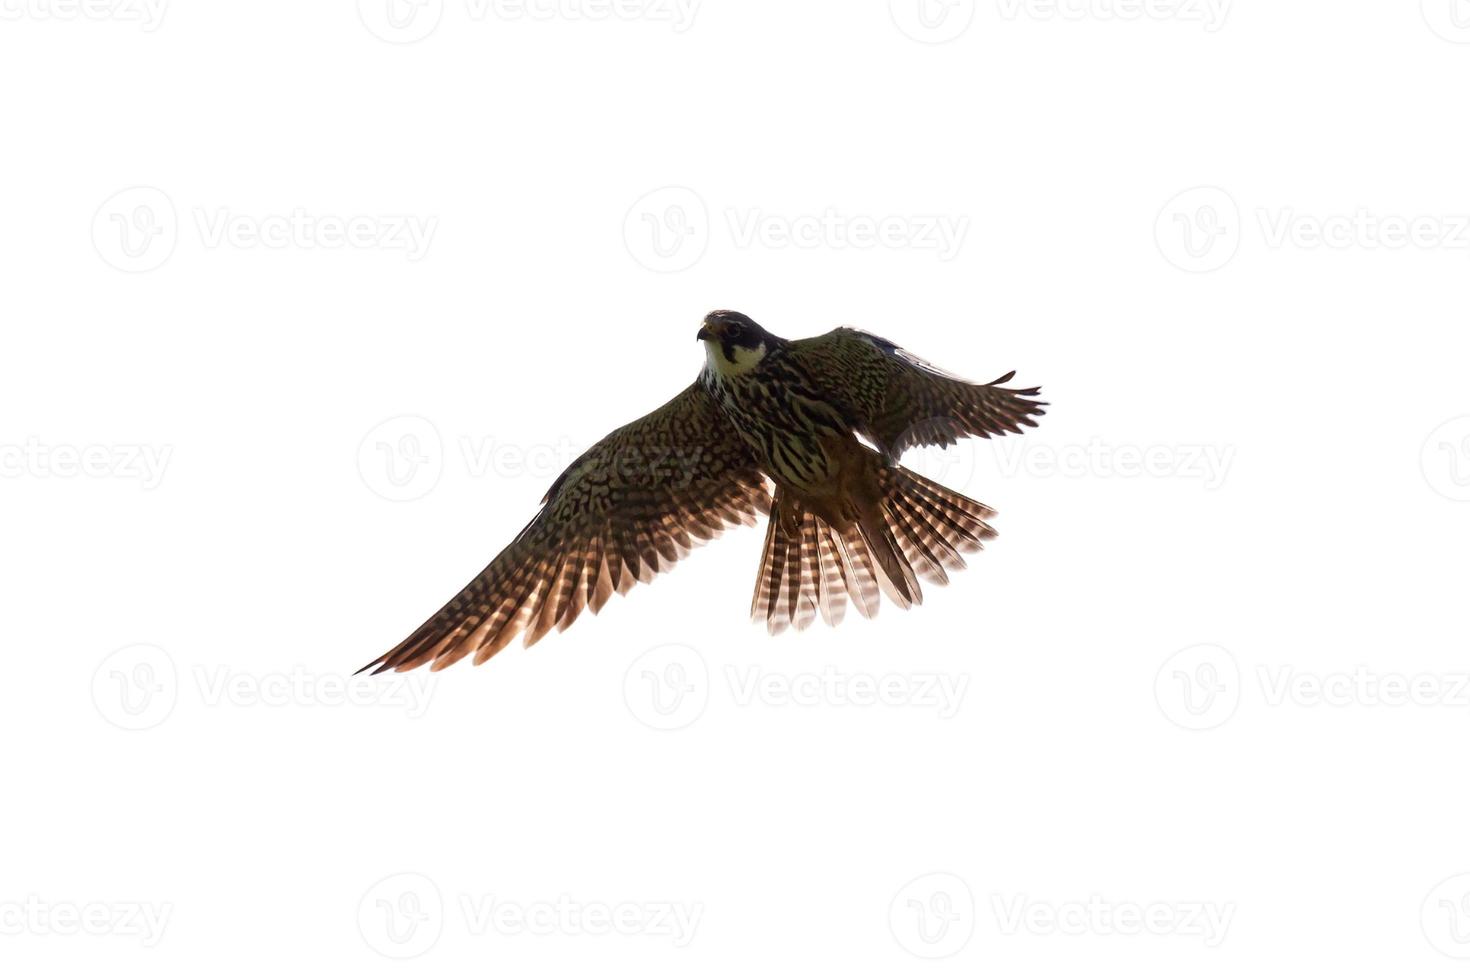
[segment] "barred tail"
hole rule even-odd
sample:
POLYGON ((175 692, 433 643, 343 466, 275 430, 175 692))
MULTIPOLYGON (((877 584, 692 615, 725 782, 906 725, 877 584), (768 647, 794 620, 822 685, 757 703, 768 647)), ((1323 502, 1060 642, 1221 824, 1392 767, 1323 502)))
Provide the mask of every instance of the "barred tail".
POLYGON ((875 578, 873 561, 856 530, 844 535, 806 509, 799 499, 778 488, 774 497, 761 565, 752 602, 752 618, 766 621, 770 633, 777 634, 794 624, 800 630, 811 624, 818 614, 830 625, 837 625, 844 617, 849 597, 862 615, 869 617, 877 613, 879 587, 875 578))
POLYGON ((879 485, 882 496, 882 522, 873 532, 896 544, 901 560, 896 562, 914 605, 923 601, 917 578, 939 585, 948 584, 948 571, 966 568, 962 553, 980 551, 985 540, 995 537, 996 533, 985 521, 996 514, 992 508, 900 466, 884 464, 879 471, 879 485))
POLYGON ((966 567, 961 553, 981 550, 983 541, 996 535, 985 519, 994 515, 993 509, 899 466, 879 465, 876 469, 880 503, 845 529, 833 527, 806 507, 796 496, 778 489, 773 502, 762 561, 752 603, 752 618, 765 621, 772 635, 794 625, 799 631, 812 623, 818 614, 831 626, 841 622, 849 598, 864 617, 877 615, 880 591, 903 609, 922 601, 921 580, 945 585, 949 570, 966 567))

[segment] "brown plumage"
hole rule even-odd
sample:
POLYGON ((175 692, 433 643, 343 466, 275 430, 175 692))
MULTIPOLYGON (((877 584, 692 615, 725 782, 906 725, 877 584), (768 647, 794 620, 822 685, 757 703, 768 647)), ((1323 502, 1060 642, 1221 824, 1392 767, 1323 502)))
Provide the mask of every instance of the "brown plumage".
POLYGON ((940 584, 994 533, 986 521, 995 511, 900 466, 897 458, 909 447, 1020 431, 1043 412, 1037 389, 1002 389, 1010 374, 980 386, 949 375, 880 338, 847 328, 794 343, 775 337, 741 314, 717 310, 699 331, 709 364, 696 382, 658 410, 611 433, 576 460, 551 486, 536 517, 473 581, 406 639, 365 668, 405 670, 428 663, 436 671, 472 654, 480 664, 522 633, 528 647, 552 629, 565 629, 588 607, 596 614, 610 597, 667 569, 692 548, 734 524, 755 524, 760 514, 771 514, 752 603, 752 614, 774 633, 814 622, 840 623, 849 599, 863 616, 876 615, 881 592, 903 608, 921 601, 920 579, 940 584))

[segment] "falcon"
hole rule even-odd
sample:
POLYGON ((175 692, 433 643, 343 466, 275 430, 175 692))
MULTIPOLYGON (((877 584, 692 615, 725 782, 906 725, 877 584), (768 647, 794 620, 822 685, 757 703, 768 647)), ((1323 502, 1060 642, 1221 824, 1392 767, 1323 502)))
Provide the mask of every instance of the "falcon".
POLYGON ((708 314, 698 331, 707 361, 696 381, 664 406, 608 435, 575 460, 551 485, 536 516, 475 579, 401 643, 361 669, 404 671, 426 664, 436 671, 469 656, 480 665, 521 634, 526 647, 572 623, 586 608, 597 614, 609 598, 670 568, 692 548, 734 525, 753 525, 769 514, 751 613, 774 633, 807 627, 820 615, 829 625, 840 623, 849 599, 864 617, 876 616, 882 594, 903 609, 922 601, 920 580, 940 584, 991 536, 992 509, 903 467, 898 460, 910 446, 955 444, 960 437, 1019 433, 1044 412, 1037 388, 1005 388, 1014 371, 983 385, 951 375, 882 338, 848 327, 796 341, 776 337, 743 313, 721 310, 708 314))

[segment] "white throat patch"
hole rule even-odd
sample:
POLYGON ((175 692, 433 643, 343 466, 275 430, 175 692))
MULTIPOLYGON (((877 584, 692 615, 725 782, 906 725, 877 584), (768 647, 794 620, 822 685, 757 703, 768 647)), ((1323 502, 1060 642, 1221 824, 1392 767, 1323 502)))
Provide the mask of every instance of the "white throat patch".
POLYGON ((765 356, 766 348, 764 342, 755 348, 734 347, 735 358, 733 362, 726 359, 722 345, 718 341, 706 340, 705 344, 707 360, 710 370, 718 375, 726 377, 734 377, 742 375, 755 368, 765 356))

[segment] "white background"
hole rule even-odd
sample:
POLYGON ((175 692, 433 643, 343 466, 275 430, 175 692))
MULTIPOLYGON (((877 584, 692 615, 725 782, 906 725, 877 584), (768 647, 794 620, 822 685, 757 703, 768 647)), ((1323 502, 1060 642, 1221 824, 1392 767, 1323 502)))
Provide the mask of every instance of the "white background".
POLYGON ((0 968, 9 976, 619 976, 1027 976, 1462 975, 1470 947, 1465 586, 1470 517, 1466 182, 1470 10, 1463 1, 1286 3, 1168 0, 760 2, 479 3, 331 4, 4 0, 0 36, 4 362, 0 401, 7 801, 0 820, 0 968), (743 529, 527 653, 516 644, 484 667, 344 682, 451 596, 524 524, 559 467, 592 441, 680 390, 701 366, 697 321, 711 307, 737 307, 787 337, 855 323, 979 381, 1014 368, 1053 403, 1039 430, 911 462, 999 510, 997 542, 920 609, 772 639, 745 618, 762 536, 743 529))

